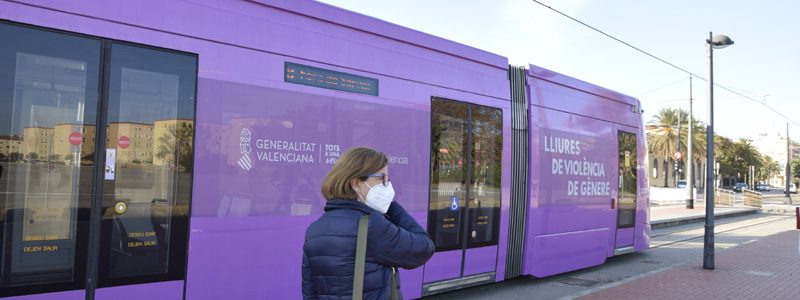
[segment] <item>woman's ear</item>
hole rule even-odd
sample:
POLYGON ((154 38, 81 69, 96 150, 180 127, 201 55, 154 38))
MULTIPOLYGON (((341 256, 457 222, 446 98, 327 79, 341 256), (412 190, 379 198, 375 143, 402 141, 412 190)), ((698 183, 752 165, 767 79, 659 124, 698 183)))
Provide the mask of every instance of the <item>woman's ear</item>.
POLYGON ((358 185, 360 181, 358 178, 355 178, 350 181, 350 185, 353 190, 353 191, 357 196, 357 201, 361 202, 362 201, 358 186, 358 185))

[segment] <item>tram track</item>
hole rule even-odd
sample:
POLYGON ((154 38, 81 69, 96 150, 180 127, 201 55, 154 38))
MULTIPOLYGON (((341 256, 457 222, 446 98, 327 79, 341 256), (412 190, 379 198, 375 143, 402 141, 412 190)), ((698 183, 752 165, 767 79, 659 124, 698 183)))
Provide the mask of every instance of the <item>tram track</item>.
MULTIPOLYGON (((715 234, 721 234, 735 231, 764 225, 789 219, 796 217, 794 216, 784 216, 760 222, 738 226, 732 228, 719 231, 715 231, 715 234)), ((654 246, 649 247, 649 249, 654 249, 688 242, 704 238, 704 236, 702 233, 698 235, 664 243, 654 246)), ((654 242, 653 239, 661 237, 679 234, 694 231, 701 230, 704 228, 694 228, 683 230, 665 233, 651 236, 651 246, 654 242)), ((721 226, 738 223, 745 221, 734 222, 736 221, 723 224, 717 226, 721 226)))

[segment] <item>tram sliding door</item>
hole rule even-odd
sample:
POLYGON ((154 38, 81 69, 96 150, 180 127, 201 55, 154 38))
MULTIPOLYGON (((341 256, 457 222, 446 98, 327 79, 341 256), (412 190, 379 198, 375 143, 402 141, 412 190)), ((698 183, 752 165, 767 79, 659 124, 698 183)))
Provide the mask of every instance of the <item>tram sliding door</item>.
POLYGON ((0 297, 23 296, 27 299, 183 299, 192 167, 197 56, 27 25, 0 21, 0 81, 0 297))
POLYGON ((98 281, 100 288, 96 290, 97 299, 117 299, 124 294, 139 295, 144 298, 183 299, 183 282, 185 270, 189 208, 193 162, 194 107, 197 57, 193 55, 127 44, 111 43, 109 59, 105 132, 105 164, 100 208, 101 220, 98 281))
POLYGON ((92 199, 94 171, 94 132, 99 100, 99 83, 101 63, 101 41, 96 39, 67 35, 0 22, 0 90, 0 230, 0 297, 29 294, 39 294, 67 290, 81 290, 60 293, 62 299, 83 299, 88 233, 88 212, 92 199))
POLYGON ((450 289, 494 281, 497 259, 501 194, 502 114, 500 109, 437 98, 432 98, 431 137, 431 179, 428 230, 436 246, 436 255, 425 265, 424 275, 423 294, 439 293, 450 289))
POLYGON ((615 254, 621 254, 633 251, 634 237, 634 230, 636 210, 637 194, 637 146, 635 134, 622 131, 618 131, 618 146, 619 178, 617 216, 617 227, 615 243, 615 254))

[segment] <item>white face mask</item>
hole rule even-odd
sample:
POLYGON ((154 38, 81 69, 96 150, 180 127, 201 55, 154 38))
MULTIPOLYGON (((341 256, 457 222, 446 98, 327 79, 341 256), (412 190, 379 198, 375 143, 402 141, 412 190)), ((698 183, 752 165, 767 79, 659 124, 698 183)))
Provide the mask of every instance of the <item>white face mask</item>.
POLYGON ((393 200, 395 193, 391 182, 386 183, 388 185, 378 184, 371 186, 365 182, 364 183, 370 188, 366 196, 365 204, 371 208, 384 214, 387 212, 393 200))

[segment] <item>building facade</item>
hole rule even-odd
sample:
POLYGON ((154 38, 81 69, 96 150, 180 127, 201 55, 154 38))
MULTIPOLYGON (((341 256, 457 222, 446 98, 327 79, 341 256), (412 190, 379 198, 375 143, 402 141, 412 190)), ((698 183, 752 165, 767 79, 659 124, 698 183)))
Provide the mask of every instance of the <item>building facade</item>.
MULTIPOLYGON (((760 134, 753 140, 753 144, 763 156, 768 156, 778 163, 780 167, 780 172, 770 177, 768 182, 771 186, 782 187, 786 185, 786 170, 787 160, 791 158, 787 154, 787 137, 779 132, 777 133, 764 133, 760 134)), ((795 141, 791 141, 789 148, 792 160, 800 156, 800 143, 795 141)))

